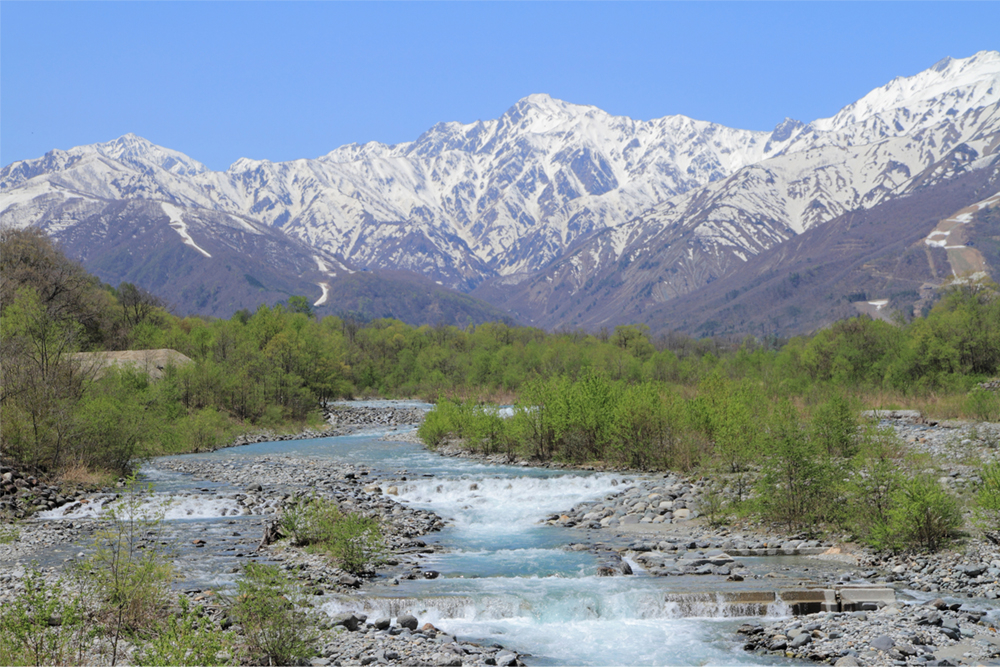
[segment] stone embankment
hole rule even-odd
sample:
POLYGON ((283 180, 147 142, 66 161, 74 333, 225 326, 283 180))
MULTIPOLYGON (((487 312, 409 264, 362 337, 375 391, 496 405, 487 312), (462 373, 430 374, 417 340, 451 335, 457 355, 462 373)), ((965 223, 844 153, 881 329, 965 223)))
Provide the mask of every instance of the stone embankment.
POLYGON ((831 663, 840 667, 886 667, 900 665, 936 665, 979 664, 1000 657, 1000 642, 994 618, 987 616, 987 610, 976 605, 948 604, 943 600, 937 599, 921 605, 906 605, 891 603, 874 610, 843 613, 831 612, 817 613, 765 624, 751 622, 740 627, 738 633, 745 638, 745 651, 831 663))
POLYGON ((348 665, 393 664, 456 667, 463 665, 523 665, 516 653, 497 646, 485 647, 472 642, 463 642, 427 623, 419 627, 417 618, 410 614, 401 613, 394 620, 388 617, 370 619, 365 613, 349 612, 331 618, 332 630, 324 632, 324 642, 319 656, 309 663, 316 667, 331 665, 348 665))
POLYGON ((323 406, 323 414, 328 426, 322 429, 307 429, 301 432, 292 434, 275 432, 270 430, 262 430, 239 435, 221 447, 225 448, 267 442, 290 441, 346 435, 365 427, 392 427, 422 424, 427 412, 419 408, 400 408, 389 406, 377 406, 353 405, 342 403, 328 403, 323 406))
POLYGON ((323 410, 326 421, 335 426, 388 426, 415 425, 421 423, 426 415, 426 410, 419 408, 404 408, 388 406, 354 406, 342 403, 330 403, 325 405, 323 410))
POLYGON ((223 446, 223 448, 266 442, 289 441, 311 439, 334 436, 343 434, 334 429, 325 429, 321 430, 307 429, 301 432, 293 434, 281 434, 269 430, 255 431, 251 433, 241 434, 223 446))
POLYGON ((735 575, 733 581, 739 581, 749 573, 738 573, 745 567, 732 556, 814 555, 824 553, 833 546, 832 542, 787 535, 768 530, 740 531, 725 527, 713 528, 696 519, 700 516, 698 508, 706 488, 704 480, 693 481, 671 474, 656 479, 621 480, 623 491, 596 501, 579 504, 565 513, 548 517, 547 524, 610 533, 605 539, 610 539, 618 551, 630 554, 652 575, 735 575))
POLYGON ((0 516, 9 515, 21 520, 31 513, 57 508, 73 501, 86 493, 83 489, 49 485, 30 475, 26 475, 19 471, 8 467, 0 467, 0 516))

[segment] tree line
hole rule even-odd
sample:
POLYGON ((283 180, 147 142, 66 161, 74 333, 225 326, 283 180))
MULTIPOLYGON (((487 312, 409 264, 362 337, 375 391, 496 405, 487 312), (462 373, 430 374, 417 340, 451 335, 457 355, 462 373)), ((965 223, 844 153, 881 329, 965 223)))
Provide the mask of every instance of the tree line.
MULTIPOLYGON (((315 317, 306 298, 292 295, 285 303, 240 311, 228 319, 173 315, 162 301, 133 285, 107 286, 65 257, 40 231, 0 229, 0 442, 4 458, 43 473, 78 468, 123 474, 142 456, 213 448, 242 431, 262 428, 287 430, 321 423, 320 403, 332 399, 369 396, 472 399, 472 404, 498 401, 545 407, 518 422, 532 433, 516 441, 543 456, 616 459, 633 466, 692 466, 703 460, 704 442, 720 442, 741 457, 749 434, 729 421, 714 423, 707 416, 721 384, 749 397, 740 410, 755 416, 784 398, 803 416, 837 396, 882 408, 917 402, 946 416, 999 417, 995 393, 971 391, 977 383, 1000 373, 1000 303, 994 283, 959 282, 946 289, 927 317, 893 324, 862 317, 842 321, 813 335, 790 339, 696 340, 672 333, 653 335, 645 326, 625 325, 597 332, 542 330, 499 323, 466 326, 413 326, 387 318, 364 323, 347 317, 315 317), (173 348, 192 359, 192 364, 168 368, 162 381, 128 369, 89 372, 71 357, 79 351, 173 348), (581 419, 574 427, 557 411, 550 404, 581 419)), ((506 434, 487 437, 497 447, 508 447, 506 434)))

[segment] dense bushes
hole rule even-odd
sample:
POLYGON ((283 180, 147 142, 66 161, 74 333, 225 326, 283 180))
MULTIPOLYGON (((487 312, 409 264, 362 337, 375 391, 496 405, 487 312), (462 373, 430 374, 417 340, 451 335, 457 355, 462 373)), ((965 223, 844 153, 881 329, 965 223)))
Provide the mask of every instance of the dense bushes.
MULTIPOLYGON (((575 381, 563 378, 529 384, 507 418, 501 417, 496 406, 442 398, 418 432, 432 448, 450 437, 462 439, 462 446, 488 454, 501 452, 541 461, 587 462, 638 468, 697 469, 713 478, 712 492, 705 495, 702 510, 713 523, 728 515, 750 516, 777 523, 794 532, 816 532, 828 526, 850 531, 860 540, 882 549, 936 548, 962 526, 957 500, 919 471, 919 464, 909 460, 894 430, 860 422, 851 403, 837 394, 814 406, 808 419, 788 400, 766 400, 760 387, 749 381, 733 382, 716 372, 704 380, 696 397, 685 399, 668 386, 654 382, 636 383, 614 382, 591 376, 575 381)), ((1000 473, 986 468, 981 504, 991 509, 993 522, 1000 511, 1000 473)))
POLYGON ((300 612, 296 610, 296 603, 301 603, 302 593, 296 582, 277 566, 251 562, 245 566, 243 575, 238 582, 236 594, 229 604, 230 615, 242 626, 245 640, 252 654, 264 657, 266 664, 277 665, 297 664, 312 655, 314 638, 299 620, 300 612))
POLYGON ((671 388, 656 382, 632 384, 610 381, 594 374, 575 381, 563 377, 527 382, 522 389, 520 400, 511 408, 511 417, 503 418, 497 405, 482 404, 472 399, 461 401, 442 397, 417 432, 430 447, 437 447, 448 435, 462 439, 466 446, 486 454, 505 453, 545 461, 553 459, 576 463, 602 461, 641 468, 654 467, 691 468, 697 461, 697 451, 688 441, 697 436, 690 427, 684 403, 671 388))
POLYGON ((387 549, 378 520, 355 513, 343 513, 334 501, 318 497, 299 498, 285 509, 281 522, 282 528, 298 545, 326 553, 344 570, 356 575, 372 575, 384 562, 387 549))

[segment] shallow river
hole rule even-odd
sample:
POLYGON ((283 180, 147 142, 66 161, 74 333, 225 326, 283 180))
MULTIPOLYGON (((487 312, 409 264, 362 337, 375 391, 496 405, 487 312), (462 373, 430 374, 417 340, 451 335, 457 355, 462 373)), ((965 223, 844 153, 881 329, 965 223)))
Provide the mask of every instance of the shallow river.
MULTIPOLYGON (((761 657, 743 653, 733 631, 741 620, 723 615, 714 597, 719 577, 651 577, 633 562, 634 577, 596 577, 601 558, 589 551, 567 551, 566 544, 581 541, 582 531, 539 525, 539 521, 574 504, 624 490, 622 475, 576 473, 505 466, 490 466, 431 453, 418 445, 377 440, 387 431, 374 431, 349 436, 248 445, 190 457, 220 459, 272 454, 335 459, 408 477, 400 486, 399 500, 435 512, 450 524, 442 531, 422 537, 427 542, 438 542, 448 550, 428 557, 421 565, 440 571, 438 580, 403 580, 396 586, 384 577, 365 587, 362 600, 348 605, 333 600, 324 607, 330 612, 364 610, 371 616, 393 616, 405 610, 460 638, 489 644, 495 642, 529 656, 524 660, 533 665, 650 665, 761 664, 761 657), (701 593, 705 603, 682 609, 669 596, 689 592, 701 593)), ((163 497, 190 494, 171 506, 166 523, 172 538, 182 545, 201 534, 214 543, 226 538, 232 546, 213 554, 188 547, 178 554, 188 585, 219 585, 232 580, 234 570, 259 538, 260 518, 220 516, 227 503, 216 496, 232 489, 157 469, 155 460, 143 471, 163 497)))

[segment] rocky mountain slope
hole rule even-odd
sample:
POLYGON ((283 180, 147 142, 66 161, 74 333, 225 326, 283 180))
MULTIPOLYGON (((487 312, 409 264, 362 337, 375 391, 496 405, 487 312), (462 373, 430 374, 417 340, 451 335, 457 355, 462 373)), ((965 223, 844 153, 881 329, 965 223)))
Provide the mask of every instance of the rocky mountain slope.
MULTIPOLYGON (((39 225, 60 238, 73 236, 72 228, 85 224, 90 247, 100 246, 101 224, 92 222, 94 211, 116 203, 145 201, 172 208, 182 220, 233 220, 281 234, 327 264, 418 272, 449 287, 470 291, 539 326, 601 326, 633 319, 735 272, 749 260, 847 212, 868 209, 990 164, 1000 144, 1000 52, 981 52, 967 59, 945 59, 916 76, 898 78, 827 118, 804 123, 787 118, 771 132, 745 131, 675 115, 643 122, 539 95, 525 97, 496 120, 437 124, 412 143, 347 145, 316 159, 277 163, 240 159, 224 172, 213 172, 188 157, 132 135, 8 165, 0 173, 0 224, 39 225)), ((285 273, 310 283, 310 298, 322 299, 324 276, 307 274, 308 260, 295 260, 285 273)), ((178 224, 170 225, 190 250, 225 241, 208 239, 221 230, 203 224, 185 239, 178 224)), ((252 257, 258 250, 248 245, 240 252, 252 257)))

